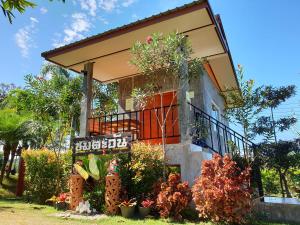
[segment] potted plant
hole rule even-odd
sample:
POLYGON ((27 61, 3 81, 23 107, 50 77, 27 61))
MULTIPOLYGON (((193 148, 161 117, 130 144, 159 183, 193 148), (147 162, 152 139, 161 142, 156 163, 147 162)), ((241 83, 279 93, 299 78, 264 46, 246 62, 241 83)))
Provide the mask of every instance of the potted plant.
POLYGON ((139 207, 139 212, 140 216, 144 218, 145 216, 146 218, 147 214, 148 216, 151 210, 152 205, 153 207, 154 201, 147 199, 143 201, 142 201, 140 206, 139 207))
POLYGON ((68 197, 66 193, 61 193, 57 198, 55 206, 57 210, 61 210, 64 211, 68 209, 68 205, 67 200, 68 197))
POLYGON ((135 209, 136 204, 136 200, 134 199, 130 199, 132 200, 126 200, 119 204, 119 208, 120 206, 122 216, 126 218, 130 218, 133 217, 135 209))
POLYGON ((68 201, 69 199, 69 197, 67 193, 61 193, 58 197, 56 196, 52 196, 51 198, 46 200, 46 203, 49 204, 49 203, 55 208, 58 210, 67 210, 69 205, 68 201))
POLYGON ((197 118, 195 123, 191 124, 192 129, 191 130, 192 141, 194 145, 195 144, 204 148, 208 148, 209 147, 207 143, 207 139, 209 132, 208 134, 208 129, 207 125, 203 119, 201 119, 197 118))

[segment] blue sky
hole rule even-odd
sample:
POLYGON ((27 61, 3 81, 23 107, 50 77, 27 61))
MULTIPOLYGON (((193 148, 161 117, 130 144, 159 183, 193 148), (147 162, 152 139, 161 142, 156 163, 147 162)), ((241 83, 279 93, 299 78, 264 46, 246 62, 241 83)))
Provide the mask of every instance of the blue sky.
MULTIPOLYGON (((16 18, 11 26, 1 14, 0 21, 1 32, 0 39, 0 61, 1 65, 0 82, 13 83, 20 85, 24 85, 23 76, 30 73, 37 74, 43 62, 40 53, 60 45, 69 43, 82 38, 99 33, 104 31, 157 13, 190 2, 185 0, 66 0, 65 4, 58 1, 36 1, 38 6, 33 9, 28 9, 24 15, 16 14, 16 18)), ((220 13, 235 65, 242 64, 245 68, 247 78, 253 78, 258 85, 271 84, 275 86, 291 84, 300 85, 300 46, 299 42, 300 32, 299 20, 300 0, 290 0, 284 3, 280 0, 253 0, 249 1, 233 0, 210 0, 215 15, 220 13)), ((275 117, 294 113, 300 120, 300 89, 299 94, 275 111, 275 117)), ((281 139, 290 139, 296 137, 296 131, 300 129, 299 123, 294 129, 281 135, 281 139)))

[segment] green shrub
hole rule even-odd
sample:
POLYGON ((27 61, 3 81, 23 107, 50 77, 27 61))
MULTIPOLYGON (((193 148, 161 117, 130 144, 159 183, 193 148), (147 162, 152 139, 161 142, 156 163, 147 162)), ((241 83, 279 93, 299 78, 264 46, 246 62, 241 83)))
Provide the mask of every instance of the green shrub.
POLYGON ((99 212, 104 213, 105 211, 105 186, 99 185, 99 183, 88 184, 86 183, 84 190, 84 194, 83 196, 85 200, 88 200, 91 206, 91 208, 95 209, 99 212))
POLYGON ((280 180, 278 174, 275 170, 267 169, 262 169, 261 172, 263 186, 265 193, 265 194, 270 195, 275 195, 280 194, 281 189, 280 188, 280 180))
POLYGON ((295 193, 293 194, 299 198, 300 198, 300 169, 299 169, 294 168, 289 170, 289 180, 288 180, 292 188, 292 191, 295 193))
POLYGON ((67 188, 67 180, 68 176, 69 164, 66 163, 68 159, 68 153, 61 156, 59 160, 58 159, 54 152, 46 149, 40 150, 28 150, 23 152, 22 156, 24 159, 26 167, 25 177, 26 181, 26 193, 29 200, 42 204, 46 202, 45 201, 53 196, 58 194, 67 188))
POLYGON ((146 197, 153 191, 153 186, 159 179, 163 177, 163 170, 164 166, 163 153, 161 146, 155 146, 147 144, 141 142, 139 143, 135 143, 132 147, 132 154, 131 159, 130 168, 132 175, 133 187, 133 192, 135 193, 135 197, 142 198, 146 197))

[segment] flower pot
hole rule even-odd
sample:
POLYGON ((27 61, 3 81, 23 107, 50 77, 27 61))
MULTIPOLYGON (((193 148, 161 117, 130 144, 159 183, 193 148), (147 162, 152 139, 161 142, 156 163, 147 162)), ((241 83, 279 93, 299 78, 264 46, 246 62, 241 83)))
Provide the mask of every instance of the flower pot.
POLYGON ((142 218, 143 218, 149 215, 149 214, 151 210, 151 209, 149 206, 148 208, 144 207, 139 207, 139 213, 142 218))
POLYGON ((135 206, 120 206, 122 216, 126 218, 130 218, 133 217, 135 210, 135 206))
POLYGON ((55 207, 57 210, 64 211, 68 209, 68 204, 65 202, 57 202, 55 205, 55 207))

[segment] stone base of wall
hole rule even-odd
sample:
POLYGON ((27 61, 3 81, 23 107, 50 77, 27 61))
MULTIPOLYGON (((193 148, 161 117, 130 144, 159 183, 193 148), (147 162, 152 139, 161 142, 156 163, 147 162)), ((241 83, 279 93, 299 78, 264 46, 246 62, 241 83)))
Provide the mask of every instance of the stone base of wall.
POLYGON ((171 165, 180 165, 181 169, 181 176, 183 181, 188 181, 188 182, 191 187, 194 183, 194 180, 199 177, 201 173, 201 169, 202 161, 212 159, 212 154, 207 150, 199 146, 189 143, 179 143, 181 144, 167 145, 166 148, 166 156, 168 160, 168 164, 171 165))
POLYGON ((296 204, 290 201, 286 201, 286 200, 290 200, 292 199, 284 198, 277 198, 279 201, 280 199, 283 201, 272 202, 268 202, 268 197, 266 197, 265 200, 266 202, 261 202, 258 200, 254 202, 253 209, 254 215, 259 218, 266 220, 277 222, 296 223, 300 223, 300 203, 296 204))

